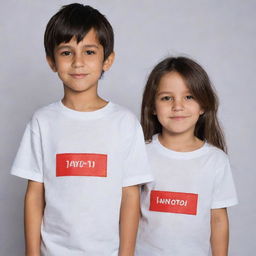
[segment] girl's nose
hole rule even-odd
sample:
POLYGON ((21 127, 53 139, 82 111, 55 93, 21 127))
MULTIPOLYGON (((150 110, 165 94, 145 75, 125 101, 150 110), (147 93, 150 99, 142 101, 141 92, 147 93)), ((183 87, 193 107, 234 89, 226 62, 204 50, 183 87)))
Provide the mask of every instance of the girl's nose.
POLYGON ((184 105, 182 99, 174 99, 172 106, 173 111, 180 111, 184 110, 184 105))
POLYGON ((84 65, 83 56, 80 54, 75 54, 73 58, 73 61, 72 66, 75 68, 83 67, 84 65))

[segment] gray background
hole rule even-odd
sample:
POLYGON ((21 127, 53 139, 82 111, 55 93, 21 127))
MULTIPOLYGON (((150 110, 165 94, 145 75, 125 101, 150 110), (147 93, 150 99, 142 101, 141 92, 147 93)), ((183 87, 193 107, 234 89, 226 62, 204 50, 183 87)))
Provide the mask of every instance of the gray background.
MULTIPOLYGON (((164 0, 160 1, 148 0, 127 1, 109 0, 82 1, 97 8, 108 17, 114 28, 116 60, 111 70, 106 73, 100 84, 100 91, 102 96, 115 102, 126 106, 139 116, 142 91, 148 74, 154 65, 163 57, 180 54, 194 58, 206 69, 218 92, 221 102, 219 116, 225 130, 234 177, 236 183, 240 204, 229 209, 231 234, 230 243, 230 256, 254 256, 256 251, 255 234, 255 219, 256 215, 255 192, 254 152, 255 138, 253 131, 255 123, 255 112, 256 80, 255 71, 256 49, 256 24, 255 19, 256 1, 236 0, 219 1, 181 0, 164 0)), ((43 45, 43 34, 48 19, 64 4, 72 1, 34 0, 1 1, 0 16, 0 43, 1 55, 0 78, 1 93, 0 97, 1 131, 0 168, 0 256, 23 256, 24 245, 23 232, 23 199, 26 185, 26 181, 9 175, 9 171, 26 124, 35 109, 62 98, 62 86, 57 77, 49 68, 45 60, 43 45)))

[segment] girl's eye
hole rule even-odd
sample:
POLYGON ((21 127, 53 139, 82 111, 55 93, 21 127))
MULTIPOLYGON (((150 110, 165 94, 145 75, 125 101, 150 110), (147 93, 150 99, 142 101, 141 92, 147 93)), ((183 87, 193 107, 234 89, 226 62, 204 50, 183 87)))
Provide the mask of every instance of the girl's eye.
POLYGON ((71 52, 69 51, 65 51, 61 52, 62 57, 63 56, 67 56, 71 55, 71 52))
POLYGON ((91 50, 87 50, 86 53, 87 55, 91 55, 95 54, 95 51, 91 50))
POLYGON ((161 97, 161 101, 168 101, 172 100, 172 97, 170 96, 163 96, 165 97, 161 97))
POLYGON ((190 100, 195 98, 191 95, 187 95, 186 97, 185 95, 185 99, 190 100))

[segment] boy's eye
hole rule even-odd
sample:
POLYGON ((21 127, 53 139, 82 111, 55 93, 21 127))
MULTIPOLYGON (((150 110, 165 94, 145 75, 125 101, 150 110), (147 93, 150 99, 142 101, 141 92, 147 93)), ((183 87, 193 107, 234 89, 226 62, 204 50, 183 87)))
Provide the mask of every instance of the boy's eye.
POLYGON ((165 97, 161 97, 161 101, 168 101, 172 100, 172 97, 170 96, 163 96, 165 97))
POLYGON ((91 55, 95 54, 95 51, 91 50, 87 50, 86 53, 87 55, 91 55))
POLYGON ((62 57, 63 56, 67 56, 71 55, 71 52, 69 51, 65 51, 61 52, 62 57))
POLYGON ((187 95, 186 97, 185 95, 185 99, 190 100, 195 98, 191 95, 187 95))

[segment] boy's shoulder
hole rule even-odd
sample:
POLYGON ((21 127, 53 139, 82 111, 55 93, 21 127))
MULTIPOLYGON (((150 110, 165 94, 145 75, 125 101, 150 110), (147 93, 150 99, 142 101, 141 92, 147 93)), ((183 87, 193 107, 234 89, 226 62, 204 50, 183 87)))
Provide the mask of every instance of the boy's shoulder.
POLYGON ((113 106, 113 107, 118 114, 125 116, 128 118, 136 119, 137 121, 137 118, 133 112, 126 107, 122 105, 120 105, 116 103, 110 102, 113 106))
POLYGON ((128 130, 133 129, 131 130, 135 129, 140 128, 140 124, 138 119, 134 113, 132 111, 125 107, 121 105, 115 103, 111 103, 113 107, 113 118, 110 119, 113 120, 114 120, 119 124, 120 128, 125 130, 128 129, 128 130))
MULTIPOLYGON (((125 107, 116 103, 110 102, 104 107, 106 109, 102 109, 104 113, 103 115, 99 115, 102 117, 106 115, 107 117, 109 114, 110 118, 112 118, 120 122, 130 123, 134 125, 134 123, 139 123, 138 119, 132 111, 125 107)), ((72 110, 68 110, 65 106, 64 108, 61 102, 62 101, 58 101, 42 107, 35 111, 33 115, 32 120, 37 120, 46 119, 48 120, 54 118, 61 113, 68 112, 69 116, 73 114, 77 114, 72 110)), ((95 115, 96 113, 98 111, 95 111, 95 115)))
POLYGON ((32 120, 37 119, 46 118, 50 118, 51 116, 51 114, 56 114, 59 110, 59 102, 56 102, 52 103, 48 105, 44 106, 40 108, 35 111, 32 117, 32 120))
POLYGON ((39 115, 41 115, 49 112, 50 111, 56 111, 59 107, 60 101, 56 101, 56 102, 51 103, 47 105, 41 107, 37 109, 34 113, 34 114, 39 115))

